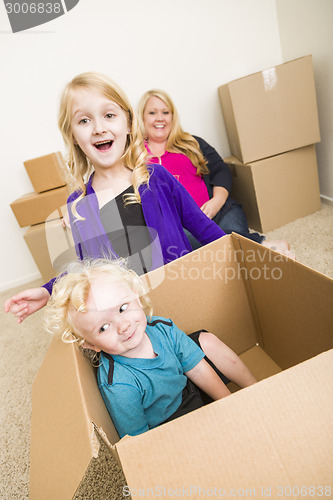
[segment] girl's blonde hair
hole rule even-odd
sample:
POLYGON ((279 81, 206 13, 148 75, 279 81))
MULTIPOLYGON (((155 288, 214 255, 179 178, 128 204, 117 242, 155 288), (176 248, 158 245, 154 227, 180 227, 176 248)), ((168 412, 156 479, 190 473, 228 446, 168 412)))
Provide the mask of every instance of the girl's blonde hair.
POLYGON ((87 302, 92 283, 97 276, 104 275, 110 276, 116 282, 124 283, 134 292, 139 296, 144 312, 148 317, 152 317, 152 306, 145 287, 142 281, 136 272, 126 267, 126 260, 121 258, 116 260, 96 259, 78 261, 69 265, 67 273, 57 278, 53 288, 52 294, 45 312, 44 325, 47 331, 51 333, 60 335, 63 342, 68 343, 77 342, 79 346, 83 346, 84 340, 78 331, 76 331, 74 324, 74 318, 77 313, 82 312, 87 312, 87 302))
POLYGON ((58 124, 67 149, 67 161, 70 177, 68 183, 73 190, 79 190, 83 193, 72 206, 72 210, 75 217, 80 218, 77 213, 75 208, 77 203, 86 193, 86 191, 84 183, 93 171, 93 166, 89 160, 78 145, 74 143, 74 139, 72 129, 72 105, 75 89, 82 88, 98 92, 101 95, 118 105, 125 113, 127 117, 129 132, 123 156, 124 164, 133 171, 133 180, 134 194, 128 195, 126 201, 129 203, 140 203, 139 187, 143 184, 148 184, 149 180, 149 173, 147 169, 147 152, 144 146, 143 140, 137 118, 129 101, 126 95, 118 85, 105 75, 95 72, 85 72, 74 77, 65 87, 61 95, 58 119, 58 124))
POLYGON ((141 131, 144 138, 147 139, 147 133, 144 124, 144 114, 145 108, 150 97, 156 97, 162 100, 169 109, 173 117, 171 130, 167 142, 166 147, 166 151, 180 153, 186 155, 197 169, 197 175, 203 175, 209 173, 207 166, 207 162, 201 151, 198 143, 194 137, 182 129, 178 113, 170 96, 164 91, 160 89, 153 89, 144 93, 140 99, 138 105, 138 115, 141 131))

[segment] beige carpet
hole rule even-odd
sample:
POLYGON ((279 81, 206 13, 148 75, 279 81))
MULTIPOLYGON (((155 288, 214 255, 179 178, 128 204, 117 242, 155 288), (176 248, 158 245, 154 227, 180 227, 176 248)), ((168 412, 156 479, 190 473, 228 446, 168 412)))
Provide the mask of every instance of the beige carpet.
MULTIPOLYGON (((0 314, 0 336, 1 340, 0 363, 1 391, 0 428, 0 500, 24 500, 28 498, 29 478, 30 420, 31 414, 31 393, 32 383, 49 345, 51 338, 41 329, 42 311, 29 318, 21 325, 17 325, 13 317, 5 314, 1 307, 0 314)), ((333 278, 333 204, 324 203, 320 211, 291 223, 266 234, 268 239, 284 238, 289 241, 298 261, 324 274, 333 278)), ((98 479, 93 495, 79 491, 75 499, 86 500, 92 498, 97 500, 122 498, 121 489, 124 479, 114 464, 103 460, 104 468, 91 471, 98 479), (107 463, 108 472, 104 469, 107 463), (97 485, 102 486, 98 491, 97 485)), ((0 294, 1 303, 18 290, 14 289, 0 294)), ((39 286, 42 281, 35 281, 28 286, 39 286)))

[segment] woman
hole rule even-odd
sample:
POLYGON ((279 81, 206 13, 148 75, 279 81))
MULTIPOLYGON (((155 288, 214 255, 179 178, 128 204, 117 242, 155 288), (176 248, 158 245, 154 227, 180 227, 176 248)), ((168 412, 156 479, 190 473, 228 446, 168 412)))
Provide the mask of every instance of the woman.
MULTIPOLYGON (((160 163, 181 182, 204 213, 221 227, 225 233, 235 232, 275 250, 288 254, 289 244, 286 240, 265 241, 265 236, 249 231, 247 220, 240 204, 229 196, 232 185, 232 176, 229 168, 213 147, 199 137, 190 135, 182 129, 177 111, 170 97, 164 90, 154 89, 144 93, 139 102, 138 109, 138 115, 147 150, 151 157, 152 163, 160 163)), ((193 249, 202 246, 194 237, 186 232, 193 249)))

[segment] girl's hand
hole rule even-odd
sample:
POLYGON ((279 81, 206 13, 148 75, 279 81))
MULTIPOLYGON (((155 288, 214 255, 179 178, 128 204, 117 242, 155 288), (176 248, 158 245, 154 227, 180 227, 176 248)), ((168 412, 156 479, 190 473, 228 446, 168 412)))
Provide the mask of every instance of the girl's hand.
POLYGON ((39 288, 28 289, 21 292, 10 298, 6 301, 4 305, 4 309, 6 313, 11 312, 17 319, 17 323, 21 323, 25 318, 37 311, 46 305, 50 297, 49 292, 43 287, 37 287, 39 288))

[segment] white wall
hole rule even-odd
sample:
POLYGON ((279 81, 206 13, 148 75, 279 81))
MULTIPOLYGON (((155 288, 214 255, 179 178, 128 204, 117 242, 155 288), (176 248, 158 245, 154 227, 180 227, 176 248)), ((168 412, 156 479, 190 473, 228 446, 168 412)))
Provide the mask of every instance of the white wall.
POLYGON ((332 28, 333 18, 333 0, 276 0, 283 60, 290 60, 306 54, 312 54, 314 69, 318 107, 321 135, 321 141, 316 146, 321 195, 333 201, 333 68, 333 32, 332 28))
POLYGON ((66 82, 80 71, 95 70, 108 73, 123 87, 134 105, 145 90, 152 87, 162 87, 171 94, 179 110, 184 129, 204 137, 225 157, 230 153, 218 100, 217 87, 230 80, 283 62, 275 0, 120 0, 80 0, 79 4, 66 15, 37 28, 12 35, 2 2, 0 6, 1 114, 1 134, 0 165, 2 178, 0 202, 0 222, 3 233, 0 260, 0 289, 6 289, 40 276, 23 238, 25 229, 20 228, 9 206, 13 200, 33 190, 23 165, 25 160, 63 149, 62 140, 57 128, 56 117, 59 94, 66 82))

